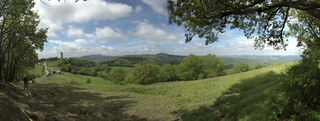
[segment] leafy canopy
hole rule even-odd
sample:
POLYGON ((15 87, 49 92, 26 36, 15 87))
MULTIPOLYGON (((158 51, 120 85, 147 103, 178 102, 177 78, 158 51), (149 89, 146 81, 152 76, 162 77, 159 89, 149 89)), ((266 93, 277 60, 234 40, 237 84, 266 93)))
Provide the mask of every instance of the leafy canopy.
POLYGON ((320 1, 312 0, 233 0, 175 0, 176 2, 172 0, 168 0, 169 22, 171 24, 183 25, 186 31, 186 42, 190 42, 194 36, 198 35, 200 38, 205 37, 206 39, 206 45, 218 41, 218 34, 224 33, 227 25, 230 25, 230 29, 238 29, 243 30, 245 36, 249 39, 255 39, 255 49, 263 49, 265 45, 273 46, 275 50, 284 49, 288 45, 286 37, 293 36, 299 41, 298 46, 307 45, 314 45, 312 44, 317 42, 314 40, 319 40, 319 31, 320 27, 319 25, 320 11, 318 10, 320 7, 320 1), (289 27, 289 31, 285 31, 285 26, 289 27), (260 36, 253 36, 258 35, 260 36))

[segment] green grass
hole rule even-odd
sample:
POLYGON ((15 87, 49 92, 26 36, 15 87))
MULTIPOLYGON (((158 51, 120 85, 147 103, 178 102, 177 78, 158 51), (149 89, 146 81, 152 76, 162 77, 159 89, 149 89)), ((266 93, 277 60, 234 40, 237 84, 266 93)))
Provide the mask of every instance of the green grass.
MULTIPOLYGON (((119 96, 124 95, 128 97, 128 101, 136 102, 132 106, 124 108, 124 113, 136 116, 150 120, 173 120, 177 119, 184 120, 219 120, 223 118, 230 120, 266 120, 272 113, 266 102, 268 95, 270 95, 270 91, 276 89, 281 79, 279 72, 295 63, 293 63, 276 66, 268 67, 247 72, 213 78, 190 81, 167 82, 148 85, 139 85, 135 84, 121 85, 117 85, 97 77, 79 75, 66 72, 62 72, 62 74, 78 82, 83 82, 81 85, 64 85, 64 83, 70 80, 58 75, 54 75, 43 79, 36 83, 43 84, 58 84, 62 88, 66 86, 70 87, 77 88, 96 93, 98 93, 102 96, 119 96), (90 78, 91 82, 90 84, 85 84, 83 79, 86 77, 90 78)), ((82 99, 86 101, 90 99, 82 99)))
POLYGON ((29 70, 28 73, 31 74, 35 74, 42 75, 43 74, 44 76, 45 72, 42 72, 42 67, 45 65, 41 64, 43 65, 37 64, 36 64, 34 69, 29 70))

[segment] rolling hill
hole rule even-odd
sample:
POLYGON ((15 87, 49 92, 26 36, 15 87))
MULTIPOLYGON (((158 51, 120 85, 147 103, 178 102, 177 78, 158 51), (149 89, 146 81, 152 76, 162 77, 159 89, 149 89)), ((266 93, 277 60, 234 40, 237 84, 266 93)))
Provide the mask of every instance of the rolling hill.
MULTIPOLYGON (((290 62, 296 62, 301 59, 299 55, 283 55, 285 56, 273 55, 259 56, 251 55, 221 55, 217 56, 220 57, 224 63, 225 67, 226 65, 235 64, 243 61, 247 61, 248 64, 252 66, 256 65, 257 63, 261 63, 266 66, 270 66, 275 64, 276 63, 280 62, 284 64, 290 62)), ((114 56, 108 56, 97 54, 99 55, 89 55, 80 57, 76 57, 74 58, 86 59, 94 61, 97 63, 103 62, 104 61, 113 60, 121 58, 132 57, 139 57, 150 58, 142 60, 144 61, 148 60, 148 62, 157 63, 155 64, 162 65, 158 63, 162 63, 166 61, 181 61, 187 56, 179 55, 172 55, 164 53, 159 53, 157 54, 148 54, 134 55, 114 56)))

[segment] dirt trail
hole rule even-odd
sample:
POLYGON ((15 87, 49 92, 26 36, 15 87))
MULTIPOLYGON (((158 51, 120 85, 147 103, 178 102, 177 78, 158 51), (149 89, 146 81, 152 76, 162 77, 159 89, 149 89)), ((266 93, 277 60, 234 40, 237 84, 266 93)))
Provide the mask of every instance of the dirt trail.
POLYGON ((46 73, 47 76, 49 72, 48 73, 46 62, 45 60, 44 64, 46 73))
MULTIPOLYGON (((54 68, 53 70, 52 68, 47 66, 45 61, 44 66, 45 64, 45 69, 47 73, 46 75, 48 75, 49 72, 48 72, 47 68, 51 69, 53 72, 54 68)), ((74 80, 61 74, 58 74, 61 76, 73 81, 74 80)))

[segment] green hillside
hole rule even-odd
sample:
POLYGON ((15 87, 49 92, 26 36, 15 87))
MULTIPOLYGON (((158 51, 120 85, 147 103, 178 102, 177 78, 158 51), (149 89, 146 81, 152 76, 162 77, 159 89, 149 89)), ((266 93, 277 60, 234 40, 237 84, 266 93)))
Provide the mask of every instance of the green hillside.
MULTIPOLYGON (((219 56, 222 60, 223 61, 225 66, 232 64, 241 63, 239 62, 246 61, 251 66, 255 66, 256 64, 261 63, 266 66, 271 66, 275 64, 276 63, 280 62, 284 64, 290 62, 297 62, 300 58, 300 57, 295 55, 281 56, 272 55, 268 56, 248 56, 243 55, 239 56, 219 56)), ((162 65, 164 62, 168 62, 172 64, 178 62, 176 61, 181 61, 187 56, 176 55, 172 55, 164 53, 161 53, 157 54, 148 54, 134 55, 114 56, 95 55, 90 55, 79 57, 78 58, 82 59, 86 59, 94 61, 98 63, 105 61, 116 60, 120 58, 131 58, 131 59, 135 57, 149 58, 149 60, 145 59, 144 58, 142 62, 146 60, 148 61, 146 62, 154 63, 158 65, 162 65)))
POLYGON ((90 55, 79 57, 75 57, 77 58, 91 60, 97 62, 95 63, 99 63, 105 61, 117 59, 123 57, 141 57, 154 59, 158 60, 167 61, 180 61, 187 56, 171 55, 164 53, 158 53, 160 54, 151 55, 153 54, 149 54, 133 55, 116 56, 106 56, 98 54, 99 55, 90 55))
MULTIPOLYGON (((270 106, 266 105, 266 101, 273 90, 277 89, 280 81, 279 72, 290 65, 284 65, 269 67, 247 72, 207 79, 191 81, 183 81, 159 83, 148 85, 138 85, 134 84, 124 85, 117 85, 97 77, 78 75, 74 75, 63 71, 64 75, 77 81, 77 84, 69 84, 69 80, 57 75, 37 79, 37 84, 31 85, 28 94, 35 94, 35 96, 25 101, 23 109, 29 115, 34 115, 59 119, 70 120, 185 120, 189 121, 200 120, 206 121, 211 120, 268 120, 268 117, 272 116, 272 110, 270 106), (85 77, 89 77, 92 81, 88 84, 84 83, 85 77), (49 94, 55 94, 51 97, 48 97, 49 94), (54 106, 47 110, 50 105, 54 106), (51 111, 52 115, 48 115, 51 111)), ((22 91, 23 83, 22 82, 15 84, 18 90, 22 91)), ((26 96, 22 93, 14 93, 22 99, 30 97, 26 96)))
POLYGON ((99 63, 105 61, 119 58, 121 56, 106 56, 99 54, 95 55, 89 55, 78 57, 74 57, 76 58, 85 59, 95 61, 93 62, 99 63))

